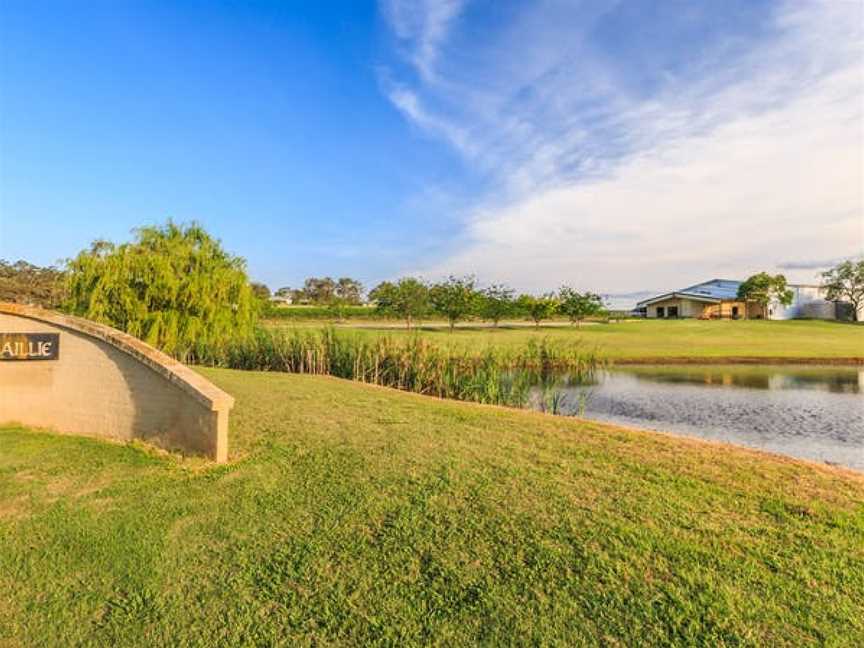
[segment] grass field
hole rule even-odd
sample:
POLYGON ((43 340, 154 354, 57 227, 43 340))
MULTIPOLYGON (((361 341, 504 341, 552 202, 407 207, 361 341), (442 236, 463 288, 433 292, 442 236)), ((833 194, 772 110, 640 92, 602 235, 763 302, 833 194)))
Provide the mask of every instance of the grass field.
MULTIPOLYGON (((420 327, 419 333, 437 341, 477 348, 485 345, 508 346, 524 345, 528 339, 542 337, 578 342, 611 358, 624 359, 757 357, 786 358, 864 358, 864 326, 830 321, 762 321, 634 320, 607 324, 587 324, 579 328, 558 323, 537 328, 523 323, 504 325, 498 328, 463 325, 451 334, 445 325, 437 323, 420 327)), ((397 324, 367 323, 346 324, 339 327, 368 335, 405 335, 410 334, 397 324)), ((321 327, 320 323, 298 323, 272 322, 273 327, 321 327)))
POLYGON ((527 412, 438 400, 322 377, 207 370, 203 373, 237 397, 231 430, 232 462, 222 467, 129 445, 9 428, 0 432, 0 646, 419 645, 862 645, 864 641, 864 476, 740 449, 527 412))

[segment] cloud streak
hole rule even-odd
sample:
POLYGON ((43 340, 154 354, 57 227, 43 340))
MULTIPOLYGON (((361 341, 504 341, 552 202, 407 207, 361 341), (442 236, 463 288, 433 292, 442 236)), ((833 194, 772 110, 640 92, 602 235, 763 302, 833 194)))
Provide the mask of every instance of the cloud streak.
POLYGON ((777 267, 782 270, 826 270, 854 257, 835 257, 835 258, 816 260, 803 260, 785 261, 777 264, 777 267))
POLYGON ((784 267, 796 280, 812 280, 813 270, 793 260, 857 255, 864 244, 862 98, 864 94, 862 7, 856 3, 778 3, 758 33, 741 35, 733 31, 704 39, 708 44, 692 53, 649 46, 629 53, 647 59, 628 68, 597 44, 597 35, 616 21, 628 5, 592 3, 590 10, 548 0, 541 9, 514 11, 496 30, 469 38, 458 30, 454 13, 440 10, 437 29, 426 54, 413 54, 420 77, 394 81, 389 97, 412 123, 450 143, 494 188, 477 198, 451 257, 413 269, 430 276, 452 272, 477 272, 487 280, 507 280, 524 289, 545 289, 565 280, 587 288, 620 292, 660 286, 675 287, 715 276, 743 277, 751 271, 784 267))
POLYGON ((423 80, 427 82, 435 81, 437 75, 435 69, 440 49, 445 43, 451 26, 464 8, 465 0, 383 0, 381 4, 382 12, 400 43, 405 49, 408 58, 423 80))

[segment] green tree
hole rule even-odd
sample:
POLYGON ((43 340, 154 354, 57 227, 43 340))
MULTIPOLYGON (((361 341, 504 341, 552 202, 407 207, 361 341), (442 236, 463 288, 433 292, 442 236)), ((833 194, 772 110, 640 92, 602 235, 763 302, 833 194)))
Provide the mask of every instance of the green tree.
POLYGON ((328 304, 332 300, 336 293, 336 283, 330 276, 321 278, 311 277, 306 279, 302 290, 306 301, 316 304, 328 304))
POLYGON ((269 288, 266 284, 259 282, 251 282, 250 286, 254 295, 259 299, 264 302, 268 301, 271 296, 271 292, 269 288))
POLYGON ((335 319, 342 321, 346 319, 346 315, 348 311, 348 307, 359 305, 362 301, 363 286, 360 282, 350 278, 343 277, 337 281, 333 296, 328 305, 328 309, 335 319))
POLYGON ((771 275, 765 272, 761 272, 751 276, 739 286, 737 298, 742 301, 755 303, 761 305, 763 317, 767 319, 769 305, 775 301, 785 306, 791 305, 793 298, 793 292, 787 288, 787 284, 785 276, 781 274, 771 275))
POLYGON ((513 315, 515 307, 514 296, 514 290, 502 284, 493 284, 482 291, 480 303, 480 313, 484 320, 493 322, 494 326, 498 327, 500 320, 513 315))
POLYGON ((580 293, 568 286, 564 286, 559 290, 558 301, 559 299, 558 311, 567 316, 570 322, 581 326, 581 322, 588 317, 595 316, 603 312, 603 305, 602 298, 598 295, 590 292, 580 293))
POLYGON ((554 295, 548 293, 538 297, 531 295, 524 294, 519 297, 516 302, 518 309, 533 321, 538 329, 541 322, 554 316, 557 309, 557 301, 554 295))
POLYGON ((68 263, 68 298, 66 306, 70 312, 111 325, 143 340, 184 361, 205 360, 222 351, 229 340, 252 333, 261 304, 254 295, 247 276, 244 259, 226 253, 218 242, 197 224, 182 226, 169 221, 166 225, 142 227, 134 231, 134 241, 118 245, 99 240, 68 263))
POLYGON ((834 301, 845 301, 852 304, 853 320, 857 322, 860 309, 864 306, 864 258, 854 261, 848 260, 841 263, 829 270, 822 273, 823 281, 827 299, 834 301))
POLYGON ((383 282, 369 293, 369 299, 375 303, 377 311, 383 315, 398 317, 405 320, 407 329, 410 329, 413 321, 427 313, 429 309, 429 288, 421 281, 414 278, 403 278, 395 283, 383 282))
POLYGON ((363 287, 362 283, 354 279, 346 277, 338 278, 334 291, 337 298, 347 305, 358 305, 362 303, 363 287))
POLYGON ((430 302, 434 311, 443 316, 448 320, 450 331, 453 332, 456 323, 471 316, 477 312, 479 297, 476 288, 476 279, 470 276, 460 277, 449 276, 447 280, 434 284, 429 291, 430 302))

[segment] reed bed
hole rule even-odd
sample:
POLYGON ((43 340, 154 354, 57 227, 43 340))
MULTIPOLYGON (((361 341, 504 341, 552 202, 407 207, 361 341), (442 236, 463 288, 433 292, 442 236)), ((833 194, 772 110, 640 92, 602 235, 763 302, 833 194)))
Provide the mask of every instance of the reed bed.
POLYGON ((214 363, 231 368, 334 376, 437 397, 491 404, 526 407, 533 397, 541 409, 557 413, 563 403, 560 386, 586 384, 604 363, 598 355, 579 346, 545 339, 529 341, 524 347, 501 349, 493 347, 477 350, 437 345, 420 336, 398 337, 383 336, 372 338, 337 332, 333 329, 298 331, 261 328, 255 334, 232 345, 214 363))

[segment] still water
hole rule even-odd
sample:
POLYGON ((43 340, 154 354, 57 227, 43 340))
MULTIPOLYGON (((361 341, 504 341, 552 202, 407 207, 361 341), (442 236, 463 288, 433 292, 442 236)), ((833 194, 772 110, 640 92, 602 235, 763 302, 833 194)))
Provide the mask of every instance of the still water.
POLYGON ((589 386, 563 388, 562 413, 577 414, 584 407, 584 417, 638 427, 648 428, 738 444, 795 457, 837 464, 864 472, 864 368, 827 366, 707 366, 621 367, 604 372, 589 386))

